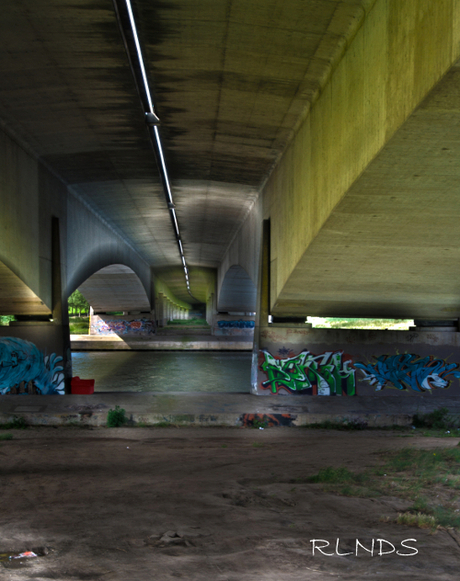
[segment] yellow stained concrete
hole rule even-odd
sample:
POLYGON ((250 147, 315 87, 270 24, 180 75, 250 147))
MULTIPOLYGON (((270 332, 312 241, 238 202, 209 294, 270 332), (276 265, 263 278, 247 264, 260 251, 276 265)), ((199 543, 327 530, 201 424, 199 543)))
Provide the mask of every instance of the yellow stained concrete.
POLYGON ((268 200, 271 223, 271 255, 272 265, 271 288, 271 305, 274 313, 290 313, 288 301, 307 300, 300 289, 285 288, 287 281, 303 257, 311 244, 340 200, 397 130, 459 57, 459 2, 455 0, 404 0, 377 0, 322 91, 266 185, 264 193, 268 200), (282 290, 286 294, 283 306, 276 304, 282 290))

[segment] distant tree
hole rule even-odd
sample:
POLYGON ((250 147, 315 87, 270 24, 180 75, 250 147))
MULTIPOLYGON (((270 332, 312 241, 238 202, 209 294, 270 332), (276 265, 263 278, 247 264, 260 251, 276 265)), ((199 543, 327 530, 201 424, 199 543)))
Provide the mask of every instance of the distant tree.
POLYGON ((1 315, 0 318, 0 326, 8 326, 10 322, 15 320, 15 317, 12 315, 1 315))
POLYGON ((82 312, 87 313, 89 312, 89 303, 77 288, 70 296, 68 300, 69 312, 77 312, 80 317, 82 312))

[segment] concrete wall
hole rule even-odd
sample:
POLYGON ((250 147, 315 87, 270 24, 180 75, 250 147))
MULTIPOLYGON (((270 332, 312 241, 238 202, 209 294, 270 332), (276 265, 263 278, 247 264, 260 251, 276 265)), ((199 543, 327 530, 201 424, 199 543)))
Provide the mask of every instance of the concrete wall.
MULTIPOLYGON (((39 297, 51 311, 52 307, 52 231, 51 224, 52 216, 59 218, 61 233, 65 232, 67 216, 66 197, 66 187, 33 157, 4 132, 0 131, 0 260, 39 297)), ((65 236, 61 235, 62 262, 61 267, 65 273, 65 236)))
POLYGON ((373 395, 380 398, 388 395, 417 396, 429 392, 435 397, 460 395, 460 332, 410 331, 371 331, 312 329, 305 325, 287 325, 275 324, 260 328, 259 345, 254 361, 252 393, 259 395, 319 395, 352 396, 373 395))
POLYGON ((344 48, 344 55, 333 70, 280 162, 272 173, 264 191, 264 207, 271 220, 271 306, 273 307, 288 278, 336 205, 374 157, 460 55, 460 3, 455 0, 376 0, 350 44, 344 48))
POLYGON ((214 318, 212 326, 212 334, 216 336, 232 336, 239 337, 237 336, 246 337, 249 341, 254 337, 255 317, 242 315, 240 316, 233 316, 218 314, 214 318))
POLYGON ((92 314, 90 318, 90 335, 105 336, 138 337, 145 337, 152 336, 155 332, 155 320, 144 315, 129 315, 117 316, 101 314, 98 315, 92 314))

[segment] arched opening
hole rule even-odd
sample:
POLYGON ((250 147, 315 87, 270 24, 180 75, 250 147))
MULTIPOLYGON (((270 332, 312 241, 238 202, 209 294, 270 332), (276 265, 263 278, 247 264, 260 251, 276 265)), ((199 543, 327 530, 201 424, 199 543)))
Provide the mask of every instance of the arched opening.
POLYGON ((121 264, 114 264, 101 269, 89 277, 78 289, 90 306, 89 334, 103 336, 141 336, 153 333, 154 329, 154 324, 150 316, 151 306, 143 285, 136 273, 130 268, 121 264))

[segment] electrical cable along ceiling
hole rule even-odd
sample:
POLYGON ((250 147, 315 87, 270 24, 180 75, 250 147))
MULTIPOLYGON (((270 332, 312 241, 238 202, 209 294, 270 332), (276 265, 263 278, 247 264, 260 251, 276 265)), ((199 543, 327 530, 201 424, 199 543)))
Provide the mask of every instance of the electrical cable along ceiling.
POLYGON ((187 291, 193 297, 190 288, 189 272, 186 261, 179 226, 172 194, 170 181, 163 151, 159 128, 160 120, 155 111, 144 61, 143 53, 138 34, 137 27, 130 0, 113 0, 114 6, 131 69, 144 112, 144 116, 153 148, 165 195, 167 207, 169 211, 173 229, 176 237, 181 261, 183 266, 187 291))

